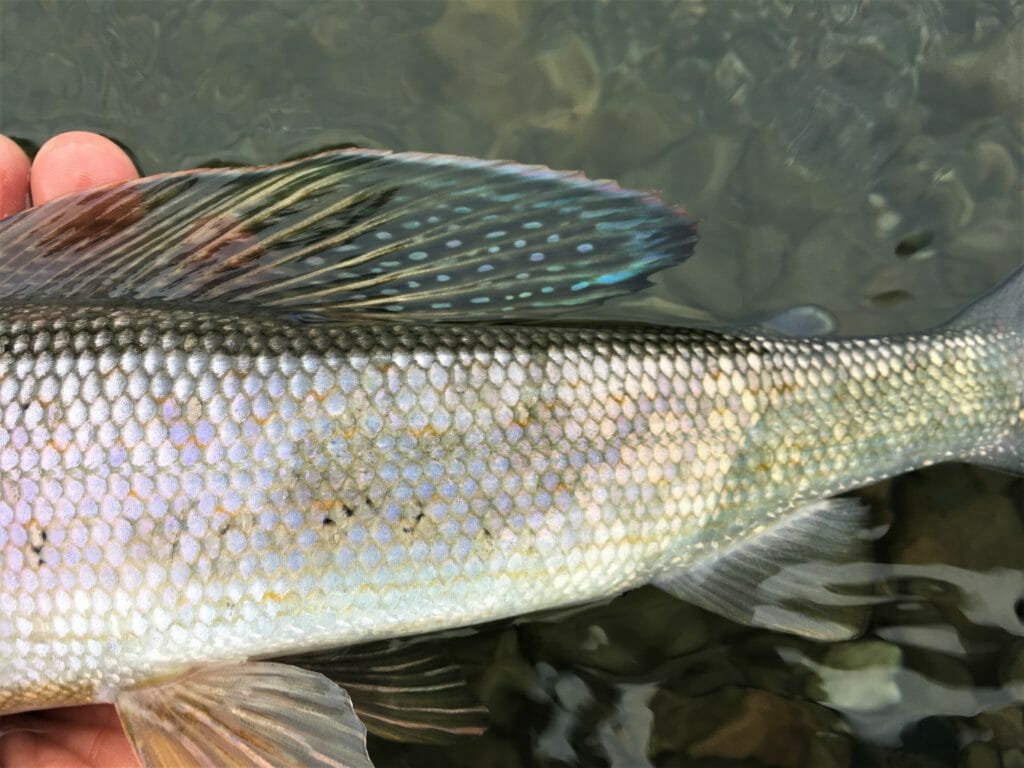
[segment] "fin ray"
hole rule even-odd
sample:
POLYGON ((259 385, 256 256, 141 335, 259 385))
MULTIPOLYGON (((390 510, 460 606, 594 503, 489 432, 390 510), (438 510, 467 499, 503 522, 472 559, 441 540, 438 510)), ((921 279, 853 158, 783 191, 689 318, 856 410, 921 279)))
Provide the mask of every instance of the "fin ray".
POLYGON ((788 632, 816 639, 829 640, 849 639, 863 631, 868 607, 876 600, 868 596, 843 593, 843 588, 853 586, 838 579, 834 564, 869 561, 871 542, 867 535, 868 511, 857 499, 835 498, 806 504, 783 518, 769 528, 680 572, 663 574, 652 581, 655 585, 676 596, 734 621, 788 632))
POLYGON ((285 658, 285 662, 319 672, 341 684, 351 695, 356 712, 369 731, 375 735, 397 741, 428 744, 448 744, 462 737, 482 735, 489 723, 488 711, 469 687, 461 671, 432 643, 387 643, 371 647, 323 651, 285 658))
POLYGON ((408 153, 344 150, 266 167, 200 170, 156 176, 65 197, 0 222, 0 301, 57 298, 81 301, 170 301, 227 305, 334 318, 384 314, 400 319, 469 321, 538 318, 637 290, 655 272, 689 257, 697 237, 692 220, 651 196, 565 172, 488 160, 408 153))
POLYGON ((293 765, 326 768, 373 768, 366 750, 365 729, 354 712, 347 692, 321 674, 286 665, 258 661, 199 669, 179 679, 153 686, 118 693, 115 704, 126 731, 145 768, 173 765, 182 768, 216 765, 268 768, 293 765))

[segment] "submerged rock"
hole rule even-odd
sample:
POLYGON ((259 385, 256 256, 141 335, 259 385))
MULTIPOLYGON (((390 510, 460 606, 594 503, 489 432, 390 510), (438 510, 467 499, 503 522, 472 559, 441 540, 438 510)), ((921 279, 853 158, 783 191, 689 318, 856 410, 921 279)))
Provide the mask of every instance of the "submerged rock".
POLYGON ((873 711, 900 703, 901 694, 897 679, 903 660, 903 650, 896 645, 876 640, 863 640, 838 644, 830 648, 819 663, 814 666, 817 679, 809 682, 807 694, 817 700, 840 709, 852 711, 873 711))
POLYGON ((694 652, 710 641, 710 617, 700 609, 676 599, 655 588, 644 588, 630 593, 608 604, 570 614, 556 624, 539 621, 523 627, 524 641, 535 655, 556 663, 568 663, 617 675, 635 675, 647 672, 668 660, 694 652))
POLYGON ((892 505, 897 511, 889 538, 889 554, 893 562, 911 564, 939 563, 984 571, 998 567, 1024 569, 1024 518, 1020 514, 1019 480, 962 464, 953 464, 932 468, 898 477, 892 484, 892 505))
POLYGON ((1001 709, 981 713, 975 719, 978 726, 992 732, 992 744, 1005 749, 1024 749, 1024 708, 1019 703, 1001 709))
POLYGON ((801 768, 806 765, 843 767, 849 764, 849 752, 840 746, 832 749, 815 744, 822 732, 834 731, 838 724, 834 714, 807 702, 786 699, 765 691, 729 689, 698 699, 685 699, 657 694, 651 705, 656 719, 649 750, 652 757, 668 752, 681 752, 692 758, 715 758, 725 760, 756 760, 760 764, 782 768, 801 768))
POLYGON ((975 742, 966 746, 961 752, 959 763, 959 768, 1001 768, 1002 762, 998 750, 990 744, 979 742, 975 742))

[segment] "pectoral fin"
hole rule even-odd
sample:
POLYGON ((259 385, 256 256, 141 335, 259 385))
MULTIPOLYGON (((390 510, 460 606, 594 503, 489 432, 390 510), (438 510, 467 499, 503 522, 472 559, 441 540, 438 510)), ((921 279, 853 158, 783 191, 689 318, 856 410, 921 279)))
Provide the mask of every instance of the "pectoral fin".
POLYGON ((350 693, 359 718, 374 735, 397 741, 430 744, 444 744, 482 734, 489 724, 488 711, 469 687, 460 668, 453 664, 435 644, 421 642, 413 644, 386 643, 364 648, 338 650, 288 657, 286 662, 319 672, 343 685, 350 693))
POLYGON ((284 664, 251 662, 201 669, 164 684, 120 692, 115 703, 126 732, 146 768, 221 766, 276 768, 296 767, 339 768, 373 768, 366 747, 366 731, 354 711, 348 693, 323 675, 284 664))
POLYGON ((839 568, 839 564, 864 563, 871 560, 868 509, 855 499, 834 498, 807 504, 765 529, 683 571, 659 576, 653 584, 680 598, 735 621, 822 640, 844 640, 863 632, 869 608, 877 599, 852 592, 851 568, 839 568))

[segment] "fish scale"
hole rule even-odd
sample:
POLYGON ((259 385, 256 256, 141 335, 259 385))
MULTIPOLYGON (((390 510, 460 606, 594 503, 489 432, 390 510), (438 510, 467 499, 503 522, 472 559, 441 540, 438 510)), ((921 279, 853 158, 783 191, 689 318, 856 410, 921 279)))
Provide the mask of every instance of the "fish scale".
POLYGON ((681 331, 614 331, 472 326, 338 325, 304 328, 274 318, 146 309, 76 308, 23 305, 7 309, 0 323, 3 499, 0 503, 0 545, 4 554, 0 656, 20 671, 0 696, 0 706, 87 702, 111 687, 168 674, 193 661, 227 660, 427 631, 591 599, 649 581, 668 566, 682 566, 735 540, 802 498, 823 496, 924 463, 919 446, 938 458, 990 440, 1011 415, 998 382, 999 343, 963 332, 903 342, 793 341, 681 331))
POLYGON ((388 736, 424 741, 482 730, 481 713, 457 669, 427 658, 358 657, 346 667, 340 647, 454 628, 607 597, 648 582, 729 619, 826 640, 850 638, 863 629, 871 598, 850 591, 871 548, 867 509, 835 495, 880 478, 952 458, 1020 472, 1024 442, 1024 270, 949 324, 929 334, 858 339, 788 338, 740 328, 721 331, 566 323, 557 313, 640 290, 653 272, 689 257, 696 235, 686 214, 642 194, 556 172, 489 161, 346 150, 275 166, 172 174, 63 198, 0 223, 0 714, 79 703, 113 702, 144 765, 291 765, 369 768, 364 722, 388 736))

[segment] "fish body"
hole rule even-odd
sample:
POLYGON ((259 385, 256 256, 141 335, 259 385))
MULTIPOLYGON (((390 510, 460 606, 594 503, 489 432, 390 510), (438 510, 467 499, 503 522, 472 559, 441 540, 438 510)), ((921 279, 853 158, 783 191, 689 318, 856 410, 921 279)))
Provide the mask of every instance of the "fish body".
MULTIPOLYGON (((488 242, 435 274, 432 295, 422 294, 424 237, 413 229, 403 262, 391 245, 398 218, 363 226, 347 217, 337 249, 387 231, 372 248, 357 249, 337 275, 324 257, 277 259, 272 278, 252 279, 247 250, 269 261, 252 220, 233 210, 185 236, 182 250, 203 252, 196 231, 222 240, 187 269, 135 260, 132 244, 95 285, 70 256, 50 273, 74 295, 63 302, 25 276, 32 252, 1 258, 0 345, 0 713, 96 701, 115 701, 142 757, 157 764, 179 746, 152 747, 153 729, 138 712, 164 712, 161 695, 236 663, 242 671, 290 669, 260 659, 445 629, 599 598, 650 582, 729 617, 821 637, 845 637, 856 628, 825 610, 795 618, 759 587, 809 555, 825 560, 860 553, 863 509, 830 497, 866 483, 938 461, 963 458, 1019 471, 1024 420, 1024 330, 1019 322, 1021 273, 996 296, 952 324, 929 334, 863 339, 792 339, 757 332, 575 327, 548 322, 517 325, 477 314, 507 288, 499 283, 485 303, 467 293, 461 305, 434 307, 447 274, 469 260, 477 276, 488 242), (372 263, 411 264, 403 297, 378 286, 372 263), (146 280, 113 280, 143 270, 146 280)), ((571 306, 581 283, 606 287, 651 270, 647 267, 573 280, 560 306, 571 306)), ((335 232, 304 206, 298 214, 323 243, 335 232)), ((311 248, 286 219, 277 247, 311 248)), ((348 191, 320 205, 348 212, 360 202, 348 191)), ((363 765, 364 754, 351 744, 334 765, 363 765)), ((542 289, 517 272, 507 278, 528 293, 542 289)), ((465 225, 435 238, 450 247, 465 225)), ((525 240, 489 224, 502 242, 525 240)), ((17 226, 0 243, 23 242, 17 226)))

